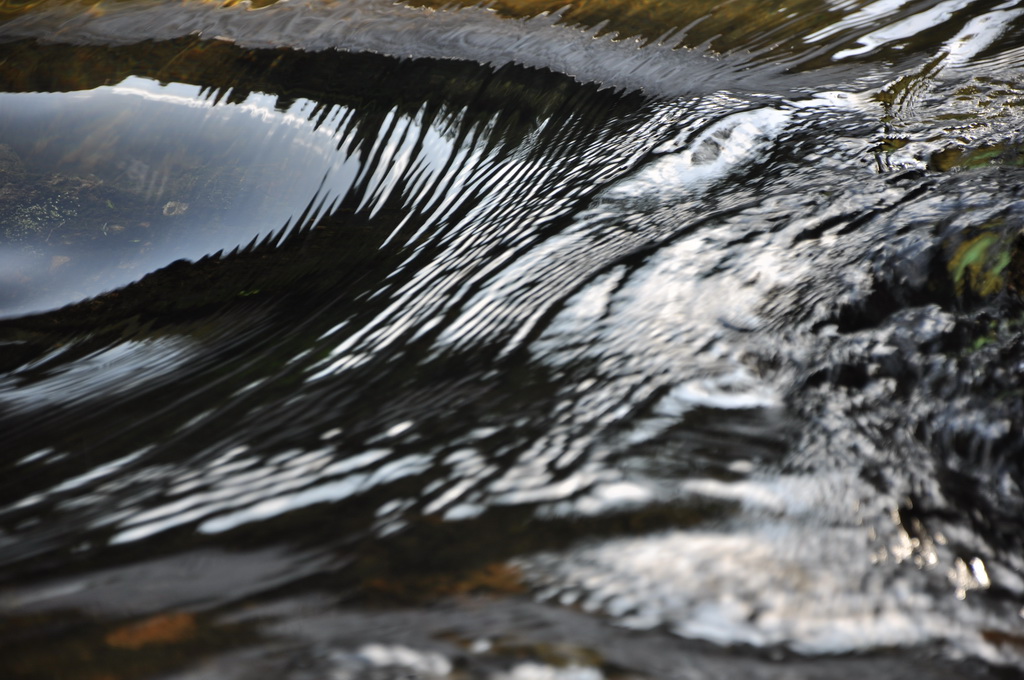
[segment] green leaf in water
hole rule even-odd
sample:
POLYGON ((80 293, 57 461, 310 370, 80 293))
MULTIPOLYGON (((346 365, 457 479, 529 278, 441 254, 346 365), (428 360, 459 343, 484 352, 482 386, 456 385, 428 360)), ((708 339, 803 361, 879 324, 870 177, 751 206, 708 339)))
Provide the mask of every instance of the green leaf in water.
POLYGON ((982 296, 990 296, 1000 291, 1004 286, 1003 274, 1012 261, 1009 244, 998 234, 988 231, 968 240, 959 246, 948 264, 948 269, 953 278, 958 295, 964 295, 968 290, 982 296))

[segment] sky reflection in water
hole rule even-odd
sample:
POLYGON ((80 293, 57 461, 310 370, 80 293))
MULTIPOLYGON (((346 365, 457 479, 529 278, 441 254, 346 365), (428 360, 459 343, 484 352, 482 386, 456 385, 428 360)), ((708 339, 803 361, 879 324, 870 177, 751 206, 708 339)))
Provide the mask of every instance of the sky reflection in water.
MULTIPOLYGON (((0 255, 12 262, 5 275, 18 281, 20 294, 0 308, 0 315, 11 316, 44 311, 113 290, 179 259, 193 260, 247 246, 254 240, 285 237, 291 229, 307 227, 333 208, 353 185, 361 165, 349 155, 344 133, 349 110, 337 106, 317 121, 309 119, 315 103, 298 99, 286 112, 276 109, 274 96, 252 94, 240 103, 215 103, 214 94, 196 85, 164 84, 132 76, 117 85, 72 93, 24 93, 0 95, 0 135, 23 160, 28 174, 42 184, 60 176, 115 188, 132 204, 120 207, 111 198, 98 205, 107 211, 87 215, 92 233, 65 235, 67 221, 81 220, 74 206, 58 206, 32 223, 27 216, 16 241, 3 243, 0 255)), ((42 212, 44 207, 29 203, 10 219, 42 212)), ((80 203, 74 188, 66 190, 69 203, 80 203)))

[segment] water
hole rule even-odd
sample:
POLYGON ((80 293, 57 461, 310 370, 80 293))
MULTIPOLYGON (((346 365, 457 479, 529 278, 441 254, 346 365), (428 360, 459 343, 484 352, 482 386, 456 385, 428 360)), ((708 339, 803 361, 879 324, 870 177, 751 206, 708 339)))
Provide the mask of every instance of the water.
MULTIPOLYGON (((3 307, 3 314, 10 317, 48 310, 119 288, 180 259, 192 260, 242 247, 252 240, 285 238, 290 230, 305 226, 291 223, 315 197, 329 205, 350 190, 356 171, 347 155, 331 153, 345 141, 307 120, 313 104, 307 101, 287 112, 276 111, 273 97, 255 94, 238 103, 215 106, 198 85, 162 84, 130 75, 118 84, 70 94, 42 93, 7 94, 2 107, 11 113, 3 131, 12 158, 27 159, 8 191, 7 234, 13 256, 26 259, 15 271, 20 295, 3 307)), ((352 112, 340 107, 331 113, 340 125, 352 112)), ((305 219, 315 221, 319 213, 314 211, 305 219)))
POLYGON ((0 101, 0 343, 0 429, 4 434, 0 496, 0 666, 12 677, 335 678, 400 677, 605 678, 1017 677, 1024 665, 1024 505, 1021 431, 1024 12, 1011 2, 881 2, 576 6, 552 16, 542 4, 436 10, 373 2, 263 7, 134 3, 4 8, 0 101))

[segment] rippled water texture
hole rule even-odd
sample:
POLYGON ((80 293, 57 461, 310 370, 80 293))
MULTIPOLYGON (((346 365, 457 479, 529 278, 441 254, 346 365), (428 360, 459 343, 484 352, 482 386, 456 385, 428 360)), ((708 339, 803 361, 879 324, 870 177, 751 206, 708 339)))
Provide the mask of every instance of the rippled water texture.
POLYGON ((376 1, 216 5, 135 1, 3 3, 0 15, 0 676, 33 678, 562 678, 1016 678, 1024 668, 1024 10, 1015 3, 951 0, 634 3, 501 2, 488 8, 399 5, 376 1))

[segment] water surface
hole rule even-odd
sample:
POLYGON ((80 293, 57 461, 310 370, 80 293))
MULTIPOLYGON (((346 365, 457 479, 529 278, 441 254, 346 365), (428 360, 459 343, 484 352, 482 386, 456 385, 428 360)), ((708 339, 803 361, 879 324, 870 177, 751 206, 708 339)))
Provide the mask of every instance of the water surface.
POLYGON ((6 442, 0 480, 0 643, 6 671, 20 677, 655 677, 1015 677, 1024 663, 1021 274, 1024 13, 1012 3, 952 1, 826 4, 577 5, 555 16, 540 4, 438 10, 372 2, 223 7, 200 3, 45 4, 9 13, 0 28, 2 225, 0 425, 6 442))

